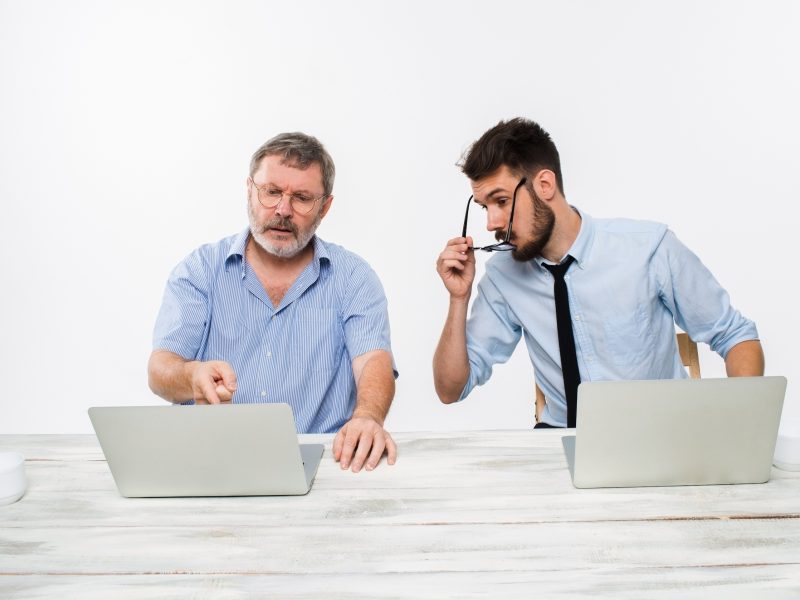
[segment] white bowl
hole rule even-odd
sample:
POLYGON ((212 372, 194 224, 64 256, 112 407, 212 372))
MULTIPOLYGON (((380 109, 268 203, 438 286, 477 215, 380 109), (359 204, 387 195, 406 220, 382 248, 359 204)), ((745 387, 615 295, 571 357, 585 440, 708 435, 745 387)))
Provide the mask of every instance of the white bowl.
POLYGON ((783 470, 796 471, 800 471, 800 434, 793 435, 787 434, 780 434, 777 439, 773 462, 776 467, 783 470))
POLYGON ((13 503, 20 499, 24 494, 26 489, 26 483, 24 467, 24 456, 16 452, 0 452, 0 505, 4 505, 13 503))

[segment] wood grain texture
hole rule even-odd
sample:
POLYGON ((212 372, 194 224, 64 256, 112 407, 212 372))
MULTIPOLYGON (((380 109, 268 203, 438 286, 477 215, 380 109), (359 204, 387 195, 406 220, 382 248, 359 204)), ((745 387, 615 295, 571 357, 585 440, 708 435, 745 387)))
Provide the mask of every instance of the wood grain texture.
POLYGON ((699 357, 697 343, 690 338, 688 334, 684 333, 677 333, 676 338, 681 361, 684 367, 687 367, 689 374, 692 379, 697 379, 701 378, 700 369, 699 357))
POLYGON ((0 598, 268 597, 451 598, 556 596, 665 597, 800 597, 800 473, 773 469, 771 481, 763 485, 577 490, 571 484, 559 440, 563 432, 549 431, 398 434, 399 463, 358 474, 342 471, 330 456, 331 436, 303 436, 305 441, 325 442, 327 450, 310 494, 299 497, 124 499, 118 493, 94 436, 0 436, 0 450, 13 449, 25 454, 29 490, 20 502, 0 508, 0 598))

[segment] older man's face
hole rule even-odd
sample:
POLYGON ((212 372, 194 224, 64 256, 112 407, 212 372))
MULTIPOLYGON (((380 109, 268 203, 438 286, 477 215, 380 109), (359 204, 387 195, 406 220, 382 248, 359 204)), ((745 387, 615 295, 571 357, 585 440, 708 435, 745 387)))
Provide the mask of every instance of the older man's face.
POLYGON ((324 197, 324 190, 320 165, 315 163, 305 169, 301 169, 281 163, 282 157, 276 156, 266 156, 261 162, 259 167, 248 182, 248 209, 251 233, 255 241, 267 252, 278 257, 289 258, 298 254, 308 245, 321 221, 329 209, 331 197, 324 197), (281 193, 280 201, 273 207, 267 209, 259 200, 259 191, 257 187, 275 197, 281 193), (311 211, 304 215, 297 198, 315 198, 311 211))

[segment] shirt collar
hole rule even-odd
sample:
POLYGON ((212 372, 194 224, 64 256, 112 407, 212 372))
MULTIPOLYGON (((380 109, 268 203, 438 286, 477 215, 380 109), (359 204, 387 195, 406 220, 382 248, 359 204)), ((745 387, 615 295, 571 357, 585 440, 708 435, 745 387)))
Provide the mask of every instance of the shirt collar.
POLYGON ((231 258, 237 256, 243 259, 246 246, 250 233, 250 229, 246 228, 236 236, 226 256, 225 261, 226 265, 231 258))
POLYGON ((330 264, 330 254, 326 243, 317 236, 315 234, 312 240, 314 247, 314 261, 320 264, 322 263, 323 259, 330 264))
POLYGON ((311 242, 314 246, 314 257, 312 261, 313 269, 314 269, 315 281, 318 277, 324 263, 330 265, 330 254, 326 243, 317 236, 315 234, 311 242))
MULTIPOLYGON (((570 248, 565 255, 571 255, 574 259, 576 264, 579 268, 584 269, 588 260, 594 236, 595 225, 591 216, 575 207, 571 206, 581 217, 581 223, 578 235, 570 248)), ((538 256, 534 259, 539 266, 548 262, 542 256, 538 256)))
MULTIPOLYGON (((225 268, 227 269, 232 258, 237 257, 244 261, 245 259, 245 249, 250 236, 249 226, 239 233, 233 241, 227 254, 225 260, 225 268)), ((327 244, 317 236, 315 234, 311 242, 314 248, 314 258, 313 260, 315 273, 319 273, 323 260, 329 264, 331 259, 327 244)))

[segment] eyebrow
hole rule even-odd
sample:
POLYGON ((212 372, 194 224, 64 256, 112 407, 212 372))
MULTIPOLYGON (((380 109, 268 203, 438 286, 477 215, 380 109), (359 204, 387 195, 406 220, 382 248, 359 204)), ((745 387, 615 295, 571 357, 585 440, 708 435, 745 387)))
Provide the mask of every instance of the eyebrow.
MULTIPOLYGON (((281 192, 285 192, 285 189, 281 187, 274 183, 268 181, 262 185, 254 184, 258 187, 272 187, 281 190, 281 192)), ((302 194, 310 196, 316 195, 311 191, 303 188, 304 189, 298 189, 291 192, 294 194, 302 194)))
POLYGON ((486 201, 491 200, 495 196, 501 194, 508 194, 508 192, 505 188, 501 187, 497 187, 490 191, 485 197, 486 200, 482 201, 478 200, 477 197, 474 197, 474 202, 478 204, 482 204, 486 201))

